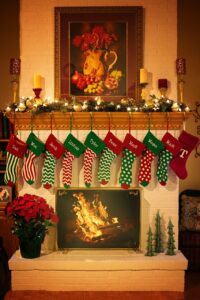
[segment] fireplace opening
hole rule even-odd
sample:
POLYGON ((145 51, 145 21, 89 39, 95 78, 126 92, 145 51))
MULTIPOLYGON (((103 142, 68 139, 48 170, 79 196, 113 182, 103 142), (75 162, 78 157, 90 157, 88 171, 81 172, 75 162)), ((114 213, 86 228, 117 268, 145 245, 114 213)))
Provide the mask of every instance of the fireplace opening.
POLYGON ((140 190, 138 189, 123 190, 119 189, 64 189, 58 189, 56 195, 56 210, 59 217, 59 221, 57 229, 57 243, 59 249, 90 248, 139 248, 140 214, 140 190))

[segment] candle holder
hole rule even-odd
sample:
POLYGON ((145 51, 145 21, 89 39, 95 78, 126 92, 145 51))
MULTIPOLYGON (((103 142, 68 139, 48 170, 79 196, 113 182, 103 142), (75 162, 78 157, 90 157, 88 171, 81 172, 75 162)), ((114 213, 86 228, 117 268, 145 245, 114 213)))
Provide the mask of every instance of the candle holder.
POLYGON ((161 96, 161 98, 167 98, 166 96, 168 88, 168 80, 166 79, 158 79, 158 88, 160 92, 161 96))
POLYGON ((168 98, 166 97, 167 93, 167 88, 159 88, 160 94, 161 94, 161 98, 168 98))
POLYGON ((180 103, 184 103, 184 87, 185 81, 184 81, 182 76, 180 76, 178 80, 178 94, 179 92, 178 98, 180 103))
POLYGON ((13 97, 12 98, 12 102, 15 103, 16 103, 19 98, 18 91, 19 93, 19 79, 18 81, 17 77, 16 77, 11 80, 12 90, 13 97))
POLYGON ((40 94, 42 90, 41 88, 33 88, 33 90, 35 94, 35 99, 40 99, 40 94))
POLYGON ((141 95, 141 100, 145 100, 146 96, 145 90, 147 85, 148 85, 147 81, 146 83, 144 82, 145 83, 140 83, 141 95))
POLYGON ((43 102, 40 96, 40 94, 42 90, 42 88, 33 88, 33 90, 35 94, 34 100, 37 105, 41 105, 43 102))
POLYGON ((18 95, 19 89, 19 78, 20 72, 21 60, 18 58, 11 58, 10 61, 10 69, 11 81, 13 97, 13 103, 16 103, 19 98, 19 93, 18 95))
POLYGON ((177 58, 176 63, 176 70, 178 78, 178 95, 179 93, 178 98, 181 104, 182 103, 184 102, 184 86, 185 82, 184 80, 184 76, 186 73, 186 59, 184 58, 177 58))

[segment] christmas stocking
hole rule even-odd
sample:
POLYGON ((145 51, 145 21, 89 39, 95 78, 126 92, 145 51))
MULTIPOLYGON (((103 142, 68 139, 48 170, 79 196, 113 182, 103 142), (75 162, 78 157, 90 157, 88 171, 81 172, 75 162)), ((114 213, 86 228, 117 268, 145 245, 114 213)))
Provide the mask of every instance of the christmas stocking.
POLYGON ((121 183, 121 187, 125 189, 127 189, 129 188, 132 181, 132 167, 134 160, 136 156, 140 156, 145 147, 145 145, 136 139, 130 134, 128 133, 125 138, 124 143, 123 141, 124 147, 124 148, 122 156, 122 164, 120 176, 119 181, 121 183))
POLYGON ((65 188, 69 188, 71 184, 72 178, 72 161, 76 158, 77 158, 84 152, 85 148, 85 146, 77 139, 70 133, 67 137, 64 143, 65 151, 63 161, 63 184, 65 188))
POLYGON ((100 161, 98 173, 98 181, 102 184, 104 185, 107 184, 110 179, 110 168, 113 161, 115 157, 117 157, 121 152, 123 148, 123 143, 109 131, 104 140, 104 142, 106 146, 100 159, 100 161))
POLYGON ((65 149, 62 143, 52 134, 50 134, 45 144, 46 151, 45 152, 45 157, 43 170, 42 177, 42 183, 44 188, 49 189, 51 188, 54 183, 55 172, 55 168, 56 162, 62 155, 64 153, 65 149))
POLYGON ((162 142, 157 139, 149 130, 143 141, 146 147, 142 155, 141 162, 140 160, 139 176, 138 174, 139 183, 143 186, 147 186, 149 183, 151 179, 151 165, 154 159, 163 148, 163 146, 162 142))
POLYGON ((44 151, 45 147, 44 143, 41 141, 39 139, 33 132, 31 132, 27 139, 26 143, 28 146, 24 159, 24 164, 22 170, 22 175, 25 181, 30 185, 34 183, 36 178, 36 171, 35 164, 34 162, 36 158, 40 156, 40 154, 44 151))
POLYGON ((16 179, 17 167, 19 159, 19 158, 23 158, 24 155, 26 151, 27 147, 26 143, 25 143, 18 138, 17 137, 16 135, 12 134, 8 143, 7 147, 6 166, 6 171, 4 177, 4 181, 7 185, 12 186, 16 183, 16 179))
POLYGON ((157 176, 158 180, 161 185, 166 185, 166 183, 168 179, 168 167, 170 162, 172 158, 178 154, 182 146, 182 144, 168 132, 163 136, 162 141, 165 148, 166 149, 161 150, 161 152, 159 152, 158 159, 157 176))
POLYGON ((87 135, 84 145, 85 143, 85 145, 87 148, 84 154, 84 160, 83 164, 84 170, 84 180, 86 187, 90 187, 92 180, 92 165, 94 158, 98 156, 105 147, 105 145, 103 141, 92 131, 87 135))
POLYGON ((171 168, 176 174, 180 179, 185 179, 187 176, 186 163, 189 156, 192 151, 197 145, 199 142, 199 138, 190 134, 183 130, 178 139, 179 141, 182 145, 182 147, 179 153, 171 160, 170 165, 171 168))

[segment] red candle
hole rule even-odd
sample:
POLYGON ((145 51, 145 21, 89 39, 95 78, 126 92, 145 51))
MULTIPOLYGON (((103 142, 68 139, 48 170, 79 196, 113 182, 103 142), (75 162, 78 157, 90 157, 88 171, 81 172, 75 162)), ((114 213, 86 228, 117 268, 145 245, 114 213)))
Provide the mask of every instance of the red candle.
POLYGON ((158 82, 158 87, 159 89, 164 88, 166 88, 167 90, 168 86, 168 82, 167 79, 159 79, 158 82))
POLYGON ((21 60, 17 58, 11 58, 10 61, 10 74, 13 75, 19 75, 20 73, 20 66, 21 60))
POLYGON ((176 69, 177 75, 185 75, 186 73, 186 59, 182 58, 178 58, 176 61, 176 69))

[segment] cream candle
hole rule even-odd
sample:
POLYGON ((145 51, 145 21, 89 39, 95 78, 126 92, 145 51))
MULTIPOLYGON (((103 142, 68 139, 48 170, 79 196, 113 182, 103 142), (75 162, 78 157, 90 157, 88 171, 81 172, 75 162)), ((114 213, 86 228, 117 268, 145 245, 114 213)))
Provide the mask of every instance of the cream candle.
POLYGON ((40 74, 34 74, 33 81, 33 88, 36 89, 41 89, 42 87, 42 78, 40 74))
POLYGON ((140 68, 140 84, 144 84, 148 83, 148 73, 146 69, 142 68, 141 70, 140 68))

